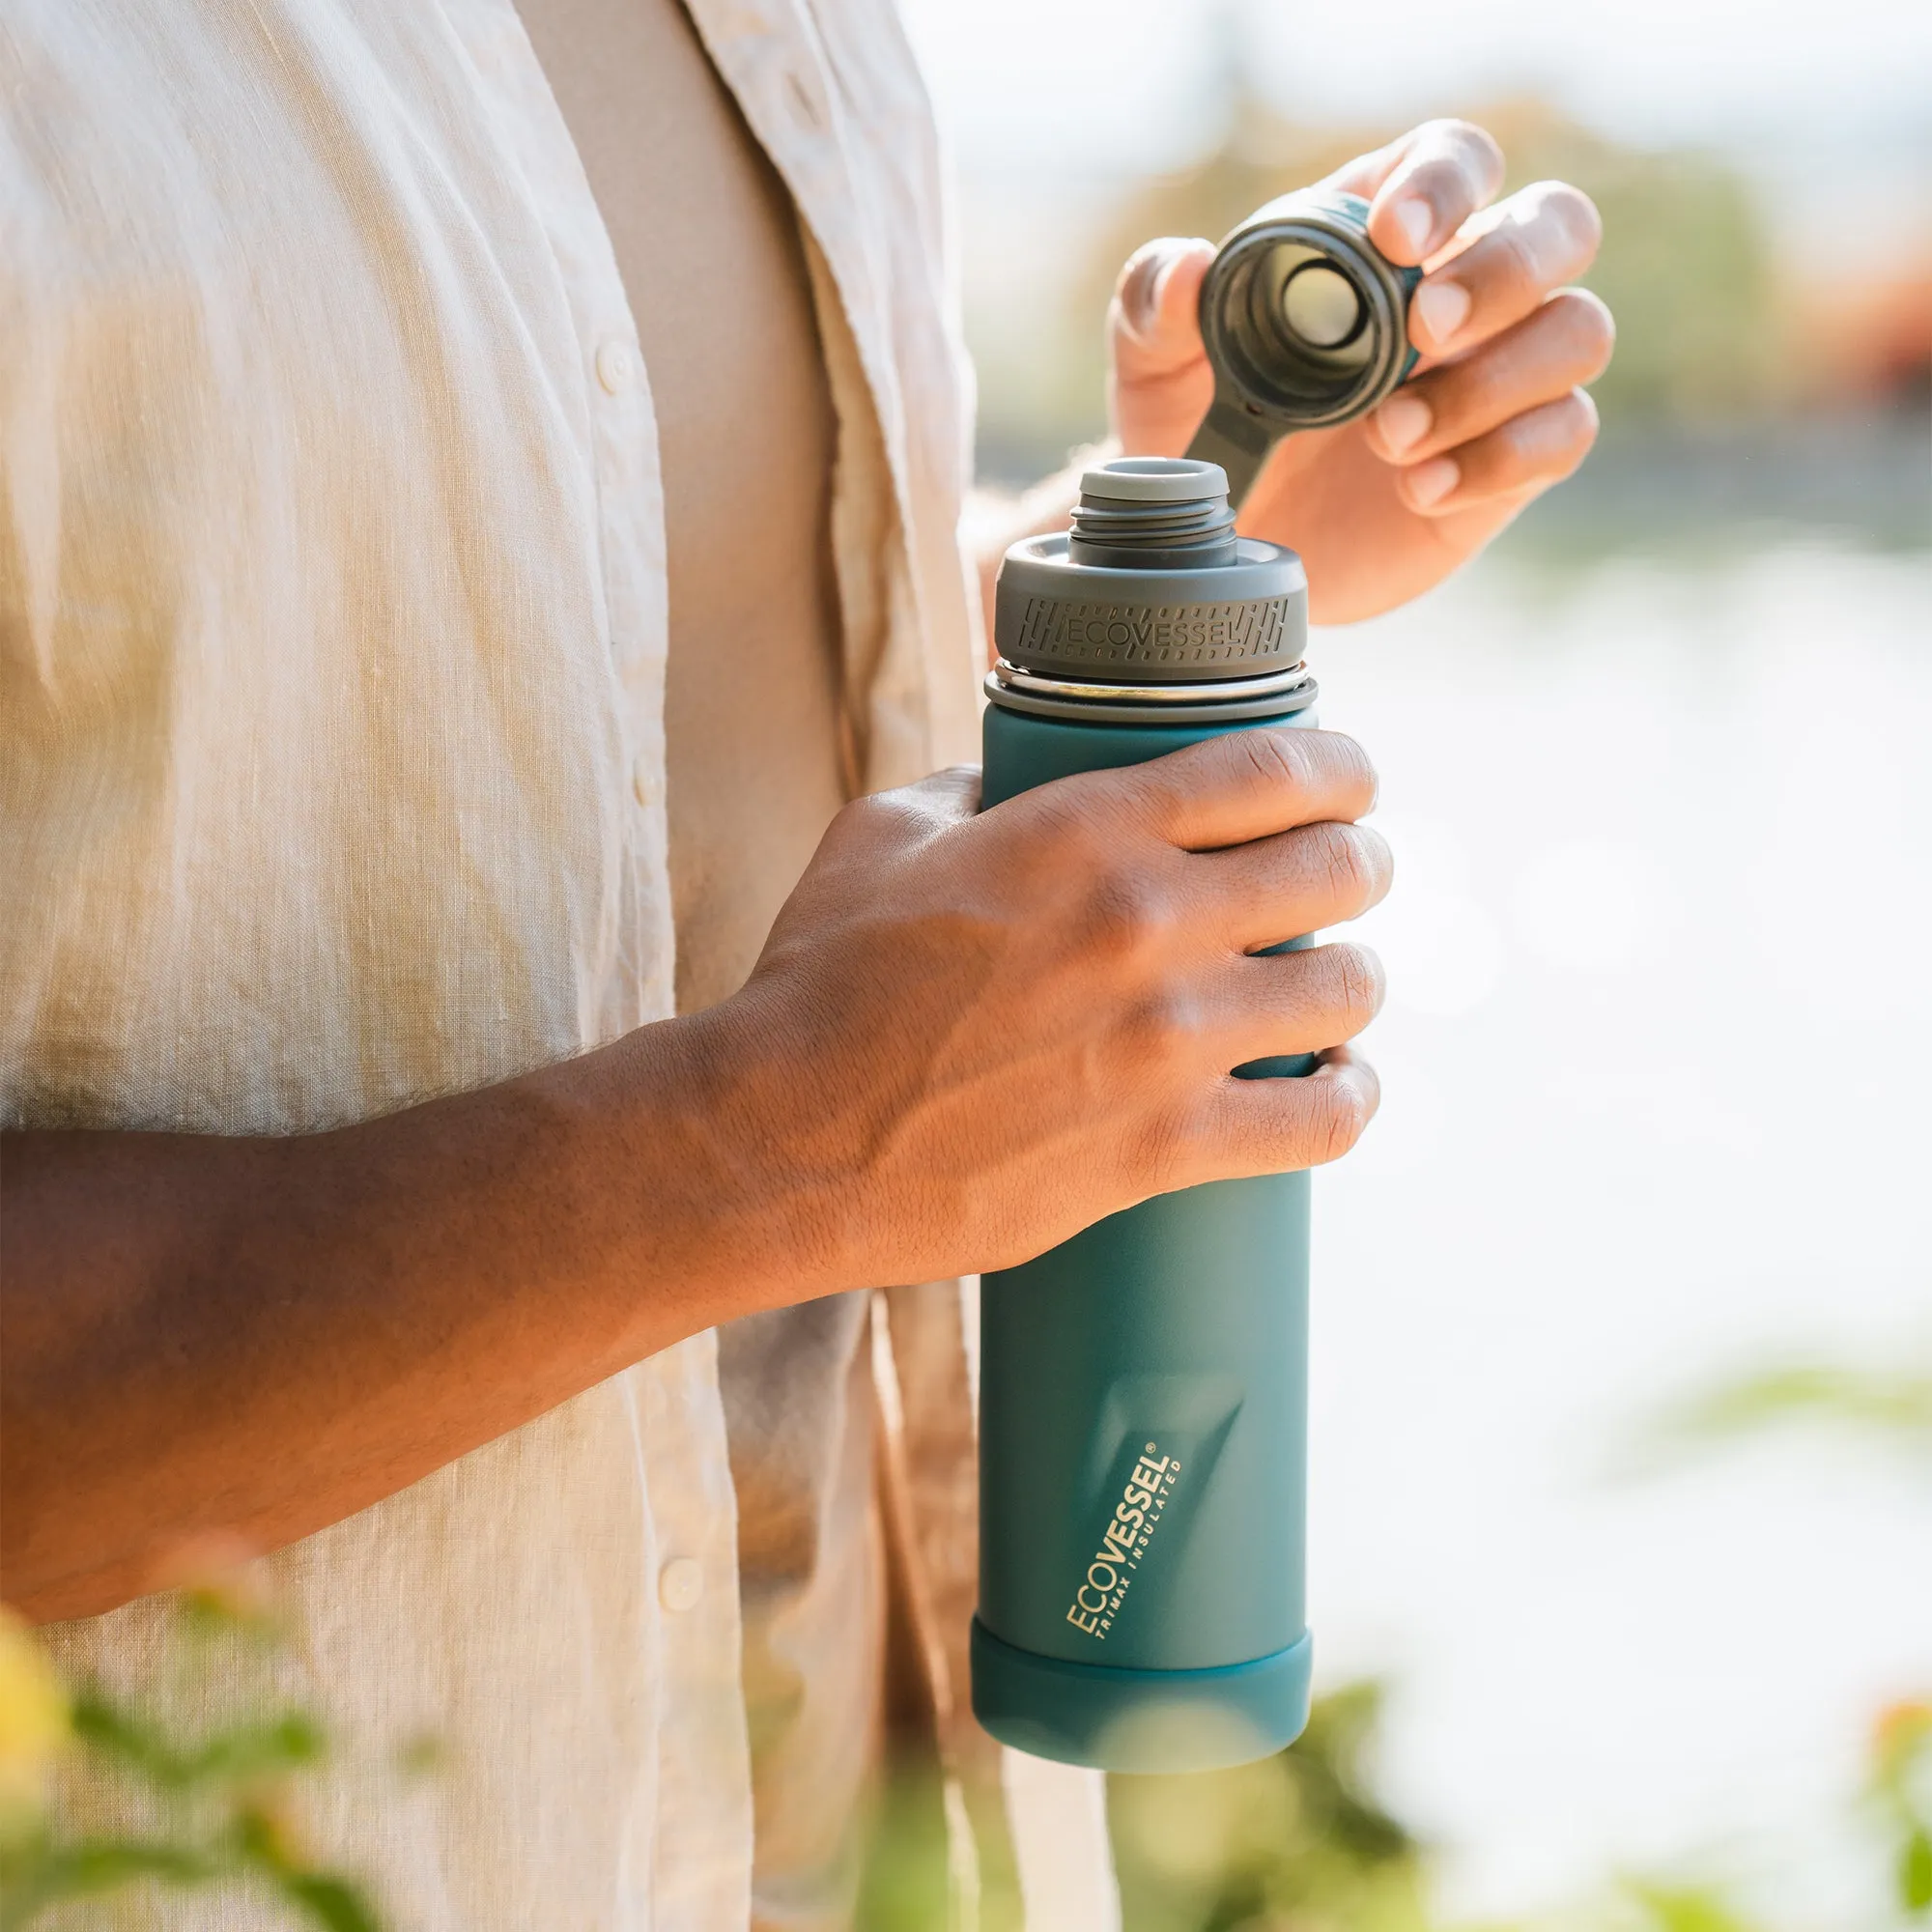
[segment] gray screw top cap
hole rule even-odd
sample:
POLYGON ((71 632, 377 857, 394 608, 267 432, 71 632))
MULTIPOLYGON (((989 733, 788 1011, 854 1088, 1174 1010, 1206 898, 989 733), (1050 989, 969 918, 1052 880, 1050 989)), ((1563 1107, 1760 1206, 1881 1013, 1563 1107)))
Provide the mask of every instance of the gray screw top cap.
POLYGON ((1005 555, 996 589, 995 635, 999 654, 1009 664, 1043 676, 1115 684, 1181 684, 1259 676, 1289 669, 1302 661, 1306 630, 1306 579, 1298 556, 1281 547, 1236 536, 1225 470, 1216 463, 1187 458, 1123 458, 1087 469, 1068 533, 1022 540, 1005 555))

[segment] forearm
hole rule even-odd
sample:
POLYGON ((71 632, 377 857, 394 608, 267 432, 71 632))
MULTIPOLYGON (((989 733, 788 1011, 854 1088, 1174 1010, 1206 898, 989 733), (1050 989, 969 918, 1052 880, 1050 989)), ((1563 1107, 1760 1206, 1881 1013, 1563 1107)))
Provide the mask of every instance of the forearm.
POLYGON ((817 1286, 801 1278, 782 1226, 787 1209, 732 1135, 723 1068, 705 1058, 718 1022, 706 1016, 649 1028, 586 1059, 338 1132, 283 1140, 120 1133, 32 1133, 7 1137, 0 1189, 0 1415, 4 1415, 4 1594, 38 1618, 95 1613, 142 1591, 168 1547, 199 1532, 227 1529, 267 1549, 326 1527, 684 1336, 817 1286))
POLYGON ((781 913, 748 985, 712 1010, 653 1026, 562 1066, 333 1133, 278 1140, 108 1133, 24 1133, 0 1147, 0 1592, 38 1618, 96 1613, 154 1586, 156 1562, 197 1533, 225 1530, 268 1549, 326 1527, 705 1326, 845 1289, 1010 1266, 1153 1192, 1334 1158, 1373 1113, 1373 1075, 1343 1055, 1306 1082, 1233 1082, 1228 1067, 1352 1038, 1380 998, 1374 961, 1339 943, 1257 961, 1254 947, 1354 916, 1387 884, 1384 848, 1353 824, 1374 795, 1359 749, 1331 733, 1285 731, 1272 758, 1216 739, 1128 773, 1082 773, 981 811, 978 773, 960 768, 841 810, 781 913))

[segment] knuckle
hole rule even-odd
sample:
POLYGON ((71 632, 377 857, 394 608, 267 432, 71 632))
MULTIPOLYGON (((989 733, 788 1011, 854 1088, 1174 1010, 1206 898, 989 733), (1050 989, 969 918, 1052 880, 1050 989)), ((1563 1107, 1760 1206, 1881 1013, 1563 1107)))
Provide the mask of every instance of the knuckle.
POLYGON ((1582 389, 1573 389, 1570 395, 1557 405, 1561 459, 1566 466, 1565 473, 1572 471, 1584 460, 1596 440, 1600 420, 1595 404, 1582 389))
POLYGON ((1370 835, 1351 825, 1335 824, 1326 828, 1322 852, 1329 893, 1337 905, 1356 906, 1365 903, 1378 888, 1380 859, 1370 835))
POLYGON ((1332 758, 1342 776, 1368 791, 1372 798, 1378 783, 1378 775, 1370 755, 1357 740, 1343 732, 1322 731, 1311 735, 1319 739, 1322 754, 1332 758))
POLYGON ((1372 1021, 1382 1004, 1385 980, 1379 959, 1369 948, 1348 943, 1339 943, 1327 948, 1332 978, 1331 992, 1337 1021, 1348 1030, 1342 1037, 1350 1037, 1372 1021))
POLYGON ((1130 1006, 1122 1024, 1126 1048, 1138 1065, 1162 1077, 1180 1079, 1195 1065, 1207 1028, 1207 1018, 1198 1000, 1179 987, 1168 985, 1130 1006))
POLYGON ((1158 947, 1174 923, 1172 899, 1162 883, 1143 868, 1114 861, 1094 866, 1082 911, 1082 938, 1089 949, 1106 957, 1119 958, 1142 954, 1158 947))
POLYGON ((1115 287, 1114 309, 1116 318, 1136 333, 1143 333, 1156 312, 1155 293, 1163 267, 1175 243, 1162 238, 1141 243, 1123 265, 1115 287))
POLYGON ((1532 191, 1538 204, 1558 228, 1571 258, 1585 264, 1594 257, 1602 240, 1602 217, 1592 198, 1569 183, 1550 181, 1537 184, 1532 191))
POLYGON ((1313 1127, 1316 1163, 1331 1162, 1350 1151, 1359 1141, 1372 1117, 1367 1094, 1362 1087, 1351 1081, 1325 1080, 1319 1083, 1313 1127))
POLYGON ((1122 265, 1118 280, 1117 288, 1124 296, 1137 284, 1151 280, 1161 262, 1166 244, 1163 241, 1156 239, 1144 242, 1137 246, 1122 265))
POLYGON ((1550 306, 1556 310, 1567 334, 1576 359, 1587 372, 1581 380, 1592 381, 1606 368, 1614 348, 1616 331, 1613 316, 1603 299, 1587 290, 1568 289, 1551 298, 1550 306))
POLYGON ((1497 432, 1499 469, 1510 474, 1523 473, 1558 477, 1567 475, 1584 460, 1595 438, 1598 418, 1595 408, 1583 390, 1573 388, 1567 395, 1526 412, 1497 432))
POLYGON ((929 817, 912 787, 863 796, 844 804, 834 817, 832 832, 838 842, 867 845, 907 842, 918 836, 929 817))
POLYGON ((1499 354, 1476 355, 1464 363, 1442 372, 1447 397, 1438 412, 1446 442, 1452 443, 1488 421, 1506 420, 1520 405, 1520 369, 1514 360, 1499 354))
POLYGON ((1166 1193, 1198 1178, 1199 1158, 1209 1136, 1199 1107, 1180 1103, 1153 1114, 1131 1144, 1126 1165, 1135 1187, 1148 1194, 1166 1193))
POLYGON ((961 762, 936 771, 910 783, 866 795, 850 803, 855 807, 875 806, 912 819, 939 821, 977 811, 981 790, 981 767, 961 762))
POLYGON ((1378 781, 1374 765, 1358 742, 1340 732, 1287 727, 1236 732, 1220 742, 1228 747, 1227 755, 1236 759, 1267 788, 1285 792, 1298 801, 1339 786, 1365 790, 1373 797, 1378 781))
POLYGON ((1461 148, 1485 182, 1492 184, 1500 179, 1506 162, 1500 145, 1490 131, 1478 124, 1462 118, 1449 118, 1436 124, 1444 137, 1461 148))
POLYGON ((1309 749, 1299 742, 1300 734, 1286 730, 1251 730, 1233 734, 1231 754, 1242 763, 1264 784, 1299 793, 1307 787, 1310 779, 1309 749))
POLYGON ((1493 149, 1493 138, 1479 125, 1460 116, 1439 116, 1426 123, 1422 131, 1437 145, 1467 145, 1474 150, 1486 144, 1493 149))
MULTIPOLYGON (((1546 276, 1532 223, 1522 217, 1501 220, 1492 232, 1492 242, 1501 256, 1501 279, 1511 291, 1539 289, 1543 286, 1546 276)), ((1520 300, 1522 297, 1513 295, 1512 299, 1520 300)))
POLYGON ((869 831, 890 825, 901 810, 894 804, 890 794, 873 794, 851 800, 840 807, 832 819, 832 829, 835 836, 844 838, 863 836, 869 831))

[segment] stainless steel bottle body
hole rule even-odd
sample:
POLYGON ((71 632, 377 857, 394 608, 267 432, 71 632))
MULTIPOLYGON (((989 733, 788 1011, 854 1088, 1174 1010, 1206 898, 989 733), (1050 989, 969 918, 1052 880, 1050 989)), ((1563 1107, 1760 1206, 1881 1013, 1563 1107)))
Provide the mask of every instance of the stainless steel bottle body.
MULTIPOLYGON (((1200 1186, 1155 1198, 1102 1221, 1028 1264, 985 1276, 981 1284, 980 1602, 974 1636, 974 1709, 993 1734, 1035 1754, 1122 1770, 1181 1770, 1246 1761, 1287 1745, 1306 1722, 1310 1658, 1303 1592, 1309 1175, 1301 1172, 1200 1186)), ((1211 722, 1090 723, 989 707, 985 731, 987 805, 1068 772, 1140 761, 1221 731, 1314 722, 1302 690, 1296 708, 1211 722)), ((1240 1068, 1249 1077, 1295 1075, 1309 1064, 1295 1058, 1240 1068)))
MULTIPOLYGON (((1042 1756, 1127 1771, 1176 1771, 1244 1762, 1289 1744, 1307 1719, 1311 1646, 1303 1612, 1309 1176, 1293 1173, 1177 1191, 1113 1215, 1023 1265, 985 1276, 981 1293, 980 1602, 973 1632, 973 1707, 1002 1740, 1042 1756)), ((1186 460, 1124 459, 1088 471, 1068 532, 1013 546, 996 586, 997 670, 987 683, 985 806, 1086 769, 1138 762, 1224 730, 1313 723, 1315 688, 1303 663, 1307 582, 1293 554, 1236 535, 1234 513, 1283 435, 1350 420, 1385 397, 1414 367, 1405 318, 1419 271, 1390 266, 1369 241, 1367 203, 1335 193, 1288 197, 1260 211, 1228 236, 1204 280, 1199 312, 1216 394, 1186 460)), ((1232 1069, 1246 1078, 1297 1078, 1308 1063, 1283 1060, 1232 1069)))

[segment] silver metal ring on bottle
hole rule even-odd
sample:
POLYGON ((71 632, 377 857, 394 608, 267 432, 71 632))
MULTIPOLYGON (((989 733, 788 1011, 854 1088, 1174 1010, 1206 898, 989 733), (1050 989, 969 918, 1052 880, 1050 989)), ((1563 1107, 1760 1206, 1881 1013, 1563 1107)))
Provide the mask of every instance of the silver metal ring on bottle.
POLYGON ((1278 670, 1245 678, 1213 681, 1117 684, 1050 677, 1032 672, 1003 658, 996 660, 995 674, 1001 684, 1014 690, 1090 701, 1190 705, 1262 698, 1294 690, 1312 681, 1305 662, 1278 670))

